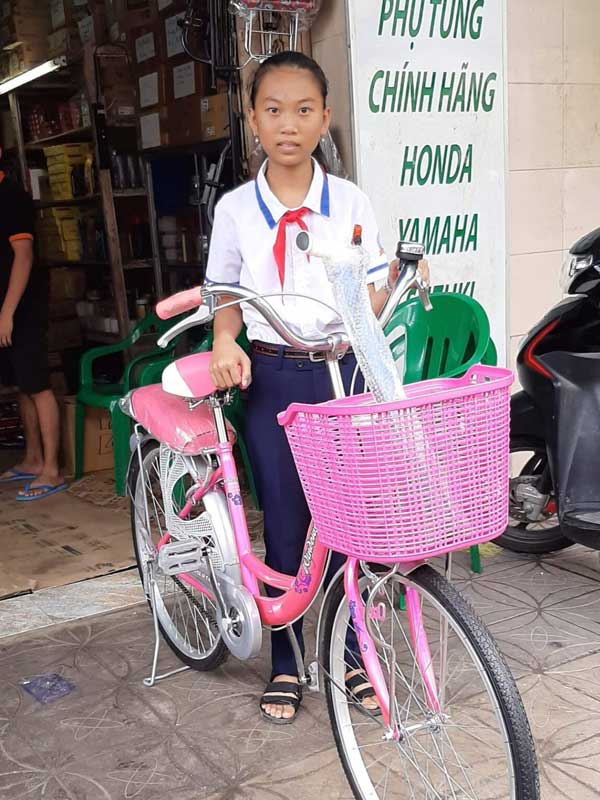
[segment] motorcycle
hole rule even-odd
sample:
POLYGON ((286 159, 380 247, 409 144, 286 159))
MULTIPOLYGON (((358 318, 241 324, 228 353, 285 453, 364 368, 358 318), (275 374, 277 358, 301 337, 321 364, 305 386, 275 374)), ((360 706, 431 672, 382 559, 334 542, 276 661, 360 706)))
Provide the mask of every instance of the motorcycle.
POLYGON ((495 542, 503 548, 522 553, 546 553, 563 549, 577 542, 600 551, 600 227, 580 239, 573 245, 563 265, 561 276, 561 287, 566 297, 549 311, 532 329, 521 344, 517 360, 517 372, 523 390, 513 396, 511 406, 511 440, 510 523, 506 530, 495 542))

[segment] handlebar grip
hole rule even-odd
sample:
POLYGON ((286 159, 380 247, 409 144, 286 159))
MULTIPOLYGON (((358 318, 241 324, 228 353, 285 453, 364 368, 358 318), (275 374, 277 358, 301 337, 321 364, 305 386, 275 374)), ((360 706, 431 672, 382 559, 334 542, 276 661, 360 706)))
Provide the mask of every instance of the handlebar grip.
POLYGON ((156 307, 156 313, 160 319, 166 320, 196 308, 202 304, 202 300, 201 287, 198 286, 178 293, 159 302, 156 307))

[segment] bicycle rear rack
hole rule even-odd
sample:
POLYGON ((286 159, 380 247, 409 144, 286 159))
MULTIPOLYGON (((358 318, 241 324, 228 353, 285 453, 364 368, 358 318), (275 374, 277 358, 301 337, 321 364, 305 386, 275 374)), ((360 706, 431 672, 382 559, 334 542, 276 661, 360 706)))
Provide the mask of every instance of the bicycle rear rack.
POLYGON ((249 58, 247 62, 256 61, 260 63, 279 50, 297 50, 299 34, 302 25, 316 9, 315 0, 230 0, 230 10, 245 20, 244 45, 249 58), (254 51, 256 36, 261 43, 259 52, 254 51))

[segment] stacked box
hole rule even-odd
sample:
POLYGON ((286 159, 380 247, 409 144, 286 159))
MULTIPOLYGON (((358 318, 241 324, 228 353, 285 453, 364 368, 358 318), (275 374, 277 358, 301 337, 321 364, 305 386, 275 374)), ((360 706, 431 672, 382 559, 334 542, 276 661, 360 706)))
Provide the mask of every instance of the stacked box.
POLYGON ((20 73, 48 59, 48 45, 47 38, 50 28, 48 4, 37 0, 4 0, 0 4, 0 81, 20 73))
POLYGON ((4 0, 0 6, 0 49, 11 49, 26 44, 43 54, 47 53, 47 37, 50 30, 50 21, 47 3, 30 0, 4 0))
POLYGON ((86 244, 89 250, 90 243, 84 240, 90 227, 90 218, 95 212, 71 208, 53 208, 40 211, 36 228, 36 235, 40 252, 44 253, 44 258, 52 262, 60 261, 69 262, 80 262, 87 256, 86 244))
POLYGON ((130 31, 136 28, 153 23, 158 18, 157 7, 157 0, 106 0, 106 6, 109 41, 126 43, 130 37, 130 31))
POLYGON ((44 148, 48 171, 50 187, 53 199, 58 200, 66 200, 73 199, 73 191, 71 176, 73 167, 85 164, 86 160, 92 156, 92 148, 90 143, 73 143, 52 146, 44 148))
POLYGON ((39 252, 43 254, 44 259, 50 261, 60 261, 66 259, 59 227, 57 221, 52 212, 52 209, 44 209, 39 212, 36 224, 36 238, 39 252))
POLYGON ((50 21, 52 32, 49 37, 49 51, 52 56, 63 55, 72 58, 79 56, 83 46, 89 42, 94 46, 103 44, 107 38, 106 10, 103 0, 50 0, 50 21))

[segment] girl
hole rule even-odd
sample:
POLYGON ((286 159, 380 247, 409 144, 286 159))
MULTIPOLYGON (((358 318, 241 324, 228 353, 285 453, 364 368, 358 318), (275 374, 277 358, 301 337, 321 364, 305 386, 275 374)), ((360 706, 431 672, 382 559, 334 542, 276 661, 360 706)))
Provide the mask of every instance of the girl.
MULTIPOLYGON (((381 310, 398 275, 397 261, 389 266, 379 240, 374 213, 367 197, 353 183, 326 174, 317 161, 320 140, 328 131, 331 113, 327 104, 328 82, 318 63, 301 53, 285 51, 269 58, 257 69, 250 90, 249 123, 267 158, 256 179, 223 196, 216 208, 206 282, 238 283, 260 294, 296 293, 313 297, 335 307, 334 298, 321 261, 301 254, 294 246, 295 234, 301 229, 310 229, 318 240, 350 244, 355 224, 362 226, 363 245, 370 254, 369 289, 374 312, 381 310)), ((331 388, 325 363, 288 348, 255 310, 236 306, 217 313, 214 325, 214 345, 210 369, 215 385, 221 389, 237 386, 248 390, 247 441, 264 517, 266 563, 273 569, 292 575, 298 571, 310 516, 283 429, 277 423, 276 414, 293 402, 318 403, 331 398, 331 388), (235 343, 244 322, 252 345, 252 359, 235 343)), ((262 714, 274 723, 290 723, 294 718, 301 700, 296 663, 286 631, 272 632, 272 675, 260 704, 262 714)), ((332 311, 307 299, 285 296, 269 299, 282 317, 307 337, 321 337, 342 327, 340 318, 332 311)), ((346 686, 366 709, 377 710, 377 700, 358 659, 358 668, 347 671, 346 686)), ((347 392, 357 362, 350 353, 340 363, 347 392)), ((329 575, 334 575, 344 559, 333 554, 329 575)), ((301 620, 293 627, 304 654, 301 620)))

